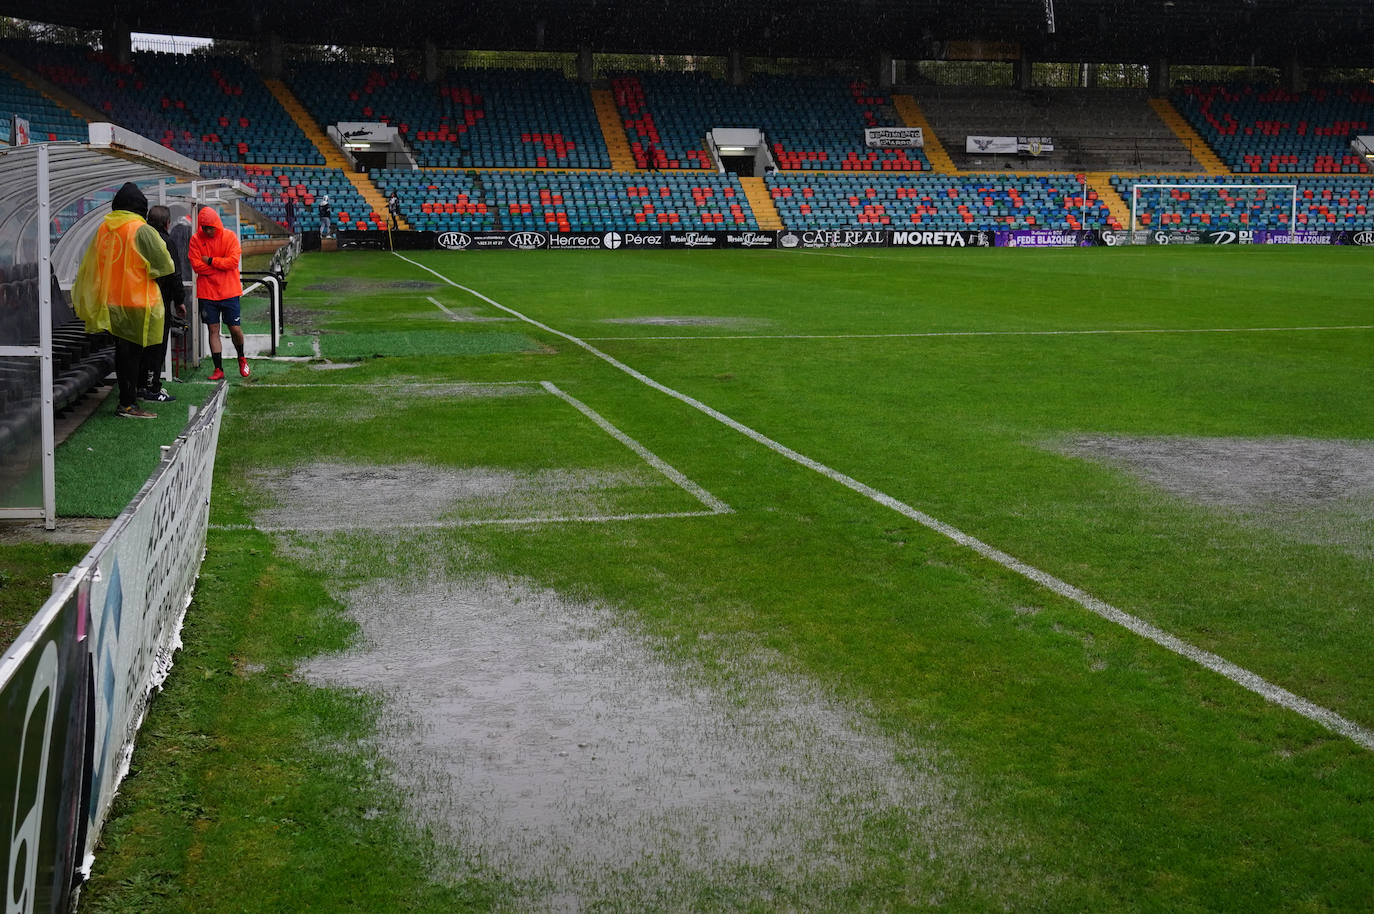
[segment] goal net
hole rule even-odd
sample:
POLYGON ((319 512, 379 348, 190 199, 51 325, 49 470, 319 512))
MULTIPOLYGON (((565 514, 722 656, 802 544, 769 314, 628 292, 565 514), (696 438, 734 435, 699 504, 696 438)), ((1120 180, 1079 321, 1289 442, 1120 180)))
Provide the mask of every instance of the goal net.
POLYGON ((1254 232, 1285 233, 1293 231, 1297 220, 1298 187, 1294 184, 1233 183, 1227 184, 1139 183, 1132 186, 1130 201, 1131 207, 1130 236, 1132 240, 1150 243, 1168 243, 1175 240, 1208 241, 1219 243, 1246 243, 1255 237, 1254 232))

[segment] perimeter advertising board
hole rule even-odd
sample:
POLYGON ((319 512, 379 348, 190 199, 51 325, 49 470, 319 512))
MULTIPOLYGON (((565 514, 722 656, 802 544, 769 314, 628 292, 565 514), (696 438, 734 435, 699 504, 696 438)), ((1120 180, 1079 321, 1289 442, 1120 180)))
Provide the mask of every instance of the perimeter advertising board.
POLYGON ((89 857, 118 785, 127 771, 136 736, 151 696, 170 672, 173 652, 180 647, 180 630, 204 553, 214 460, 226 387, 220 386, 202 412, 164 457, 158 470, 75 571, 85 576, 89 590, 91 653, 94 674, 91 785, 86 852, 89 857))
POLYGON ((994 233, 985 231, 948 231, 926 230, 924 231, 895 231, 890 233, 890 242, 893 246, 904 247, 912 246, 929 247, 993 247, 996 239, 994 233))
POLYGON ((807 248, 834 248, 879 247, 890 245, 890 232, 878 230, 805 230, 779 233, 778 246, 786 249, 807 248))
POLYGON ((753 231, 611 231, 588 233, 507 232, 489 230, 465 232, 340 232, 341 247, 391 247, 396 250, 437 249, 456 251, 536 251, 547 250, 590 251, 751 249, 756 248, 808 249, 875 247, 1014 247, 1050 248, 1131 245, 1218 245, 1281 244, 1374 246, 1374 231, 1296 232, 1257 230, 1138 230, 1133 234, 1123 230, 1026 229, 1006 231, 837 229, 833 230, 753 231))
POLYGON ((998 247, 1029 247, 1042 248, 1083 247, 1096 246, 1101 243, 1098 233, 1090 231, 1045 229, 1041 230, 1022 230, 996 233, 998 247))
POLYGON ((710 232, 700 231, 647 232, 635 231, 616 231, 581 233, 512 232, 490 231, 427 233, 405 233, 423 237, 399 239, 398 248, 426 247, 457 251, 506 250, 557 250, 574 251, 621 250, 706 249, 775 247, 778 233, 753 230, 710 232))
POLYGON ((153 476, 0 659, 0 821, 0 871, 4 878, 4 914, 66 913, 77 874, 89 867, 100 829, 133 750, 134 739, 151 695, 167 675, 204 552, 214 457, 225 392, 222 385, 165 455, 153 476))
POLYGON ((48 601, 0 662, 0 773, 0 869, 4 876, 4 911, 28 914, 66 914, 83 846, 88 790, 86 736, 90 674, 84 592, 76 578, 70 578, 62 589, 48 601))

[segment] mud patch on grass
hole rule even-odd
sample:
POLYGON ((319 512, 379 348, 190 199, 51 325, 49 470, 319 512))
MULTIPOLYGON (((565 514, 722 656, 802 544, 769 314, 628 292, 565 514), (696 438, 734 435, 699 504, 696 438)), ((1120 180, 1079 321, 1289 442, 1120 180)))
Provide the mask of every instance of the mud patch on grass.
POLYGON ((699 326, 744 328, 757 326, 766 322, 750 318, 691 316, 643 316, 645 317, 603 319, 602 323, 610 324, 679 327, 695 327, 699 326))
POLYGON ((1305 543, 1336 545, 1363 557, 1374 557, 1374 442, 1295 438, 1221 438, 1081 436, 1067 441, 1057 450, 1118 467, 1175 496, 1221 510, 1238 519, 1274 529, 1305 543))
POLYGON ((331 362, 326 360, 319 362, 312 362, 309 367, 313 370, 318 371, 326 371, 350 369, 359 367, 362 363, 360 362, 331 362))
POLYGON ((518 887, 505 910, 525 912, 600 910, 844 910, 862 906, 866 873, 900 855, 899 886, 884 885, 876 894, 912 893, 931 901, 976 877, 983 893, 997 880, 972 862, 989 848, 963 818, 962 801, 931 748, 893 739, 774 656, 747 644, 736 652, 714 640, 726 663, 708 674, 650 637, 631 631, 613 611, 513 581, 494 579, 476 583, 369 584, 343 597, 362 630, 361 645, 349 653, 310 660, 300 672, 317 683, 362 689, 385 697, 382 749, 417 821, 518 887))
POLYGON ((415 463, 381 466, 320 462, 294 468, 284 474, 257 474, 251 480, 273 500, 275 506, 258 511, 254 519, 261 529, 310 531, 387 529, 453 523, 602 515, 617 511, 618 495, 663 484, 646 467, 617 472, 561 469, 520 472, 494 468, 447 468, 415 463))

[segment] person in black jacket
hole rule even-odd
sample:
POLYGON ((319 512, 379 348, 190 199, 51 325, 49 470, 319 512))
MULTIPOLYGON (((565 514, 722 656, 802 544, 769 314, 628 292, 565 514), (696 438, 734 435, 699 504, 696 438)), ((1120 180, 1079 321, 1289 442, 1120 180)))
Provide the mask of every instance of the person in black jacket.
POLYGON ((146 347, 143 352, 139 398, 146 401, 169 402, 177 399, 161 385, 161 375, 167 343, 172 325, 177 322, 184 323, 186 315, 185 289, 181 276, 182 258, 169 236, 170 211, 167 207, 158 205, 148 209, 147 223, 156 230, 166 244, 176 268, 173 272, 156 280, 162 295, 165 313, 162 343, 146 347))

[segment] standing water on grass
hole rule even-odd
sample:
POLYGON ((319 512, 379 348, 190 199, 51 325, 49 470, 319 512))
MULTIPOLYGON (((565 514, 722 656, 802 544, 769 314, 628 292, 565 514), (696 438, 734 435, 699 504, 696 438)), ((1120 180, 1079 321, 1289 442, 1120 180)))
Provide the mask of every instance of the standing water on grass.
POLYGON ((381 693, 387 702, 382 747, 419 823, 516 887, 511 911, 648 910, 852 910, 874 868, 885 867, 886 904, 934 904, 956 882, 966 893, 988 842, 968 830, 951 778, 935 769, 936 752, 898 743, 765 651, 712 644, 731 661, 711 674, 666 656, 663 645, 626 630, 609 609, 565 600, 556 593, 502 580, 403 587, 376 582, 344 598, 362 629, 361 645, 346 654, 316 658, 303 671, 312 681, 381 693))

